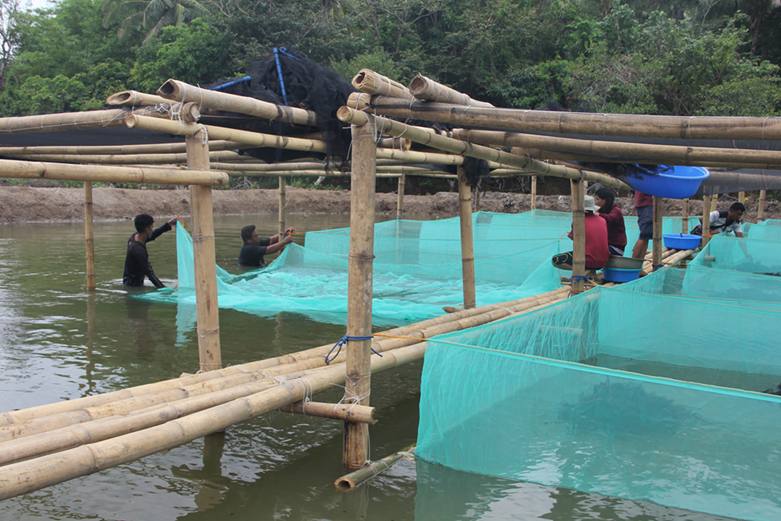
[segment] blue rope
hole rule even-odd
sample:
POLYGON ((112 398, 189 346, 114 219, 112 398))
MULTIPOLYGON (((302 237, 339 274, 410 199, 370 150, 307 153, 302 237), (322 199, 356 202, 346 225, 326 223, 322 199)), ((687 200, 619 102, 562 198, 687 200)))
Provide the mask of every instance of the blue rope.
POLYGON ((287 99, 281 67, 281 64, 279 58, 279 48, 274 48, 273 50, 275 57, 278 75, 279 80, 280 84, 281 92, 285 105, 287 106, 289 105, 287 99))
POLYGON ((582 280, 585 282, 589 280, 590 280, 588 276, 577 276, 573 275, 571 278, 571 282, 576 282, 580 280, 582 280))
MULTIPOLYGON (((331 349, 325 357, 325 362, 328 366, 340 353, 342 346, 348 341, 363 341, 372 339, 374 335, 364 336, 350 336, 345 334, 331 349), (331 353, 333 353, 334 349, 337 349, 336 353, 331 357, 331 353)), ((370 348, 373 353, 381 357, 383 356, 372 348, 370 348)))
POLYGON ((652 266, 652 270, 655 271, 660 268, 664 267, 664 264, 653 264, 652 266))
POLYGON ((236 84, 251 81, 251 76, 245 76, 245 77, 220 85, 211 88, 210 90, 219 90, 236 84))

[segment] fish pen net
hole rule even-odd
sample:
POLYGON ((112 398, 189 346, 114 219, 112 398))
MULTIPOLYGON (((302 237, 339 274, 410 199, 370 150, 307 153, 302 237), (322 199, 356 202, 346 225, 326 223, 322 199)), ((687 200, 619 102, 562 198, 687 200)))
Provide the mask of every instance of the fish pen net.
MULTIPOLYGON (((723 234, 718 234, 712 238, 704 248, 700 251, 691 264, 741 272, 770 275, 781 276, 781 242, 774 240, 730 237, 723 234)), ((752 230, 757 226, 751 226, 752 230)))
POLYGON ((599 288, 536 312, 429 340, 422 379, 417 456, 423 460, 463 471, 575 489, 743 519, 762 520, 781 519, 781 443, 778 438, 781 421, 781 397, 761 392, 781 382, 781 348, 769 323, 778 323, 778 312, 676 296, 599 288))

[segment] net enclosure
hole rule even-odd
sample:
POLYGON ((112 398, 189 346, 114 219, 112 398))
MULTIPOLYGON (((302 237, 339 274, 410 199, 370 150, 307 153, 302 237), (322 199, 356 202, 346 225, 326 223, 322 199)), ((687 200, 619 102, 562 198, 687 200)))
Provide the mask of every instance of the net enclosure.
MULTIPOLYGON (((781 281, 779 277, 692 265, 687 270, 664 268, 637 281, 614 288, 600 288, 526 315, 428 340, 422 383, 417 456, 427 461, 468 472, 553 485, 743 519, 768 521, 781 518, 781 442, 777 435, 781 426, 781 396, 762 393, 781 383, 781 348, 778 343, 781 281)), ((738 239, 717 237, 712 243, 730 243, 741 252, 738 239)))

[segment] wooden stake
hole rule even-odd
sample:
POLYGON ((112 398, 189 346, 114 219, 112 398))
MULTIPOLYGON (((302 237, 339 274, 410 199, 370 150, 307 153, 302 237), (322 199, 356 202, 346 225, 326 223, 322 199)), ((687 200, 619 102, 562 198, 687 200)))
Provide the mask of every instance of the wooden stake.
POLYGON ((662 254, 663 244, 662 240, 663 212, 663 198, 655 196, 653 198, 653 243, 652 264, 653 271, 656 271, 662 263, 662 254))
POLYGON ((702 229, 702 247, 704 248, 709 241, 711 237, 710 230, 710 216, 711 198, 710 194, 703 197, 703 206, 702 229))
POLYGON ((530 207, 531 211, 536 210, 536 204, 537 182, 537 176, 531 176, 531 184, 530 207))
POLYGON ((464 309, 470 309, 476 306, 474 250, 472 223, 471 194, 471 189, 463 167, 459 165, 458 170, 459 202, 460 230, 461 234, 462 272, 464 303, 464 309))
POLYGON ((585 205, 584 201, 585 191, 583 185, 583 179, 571 180, 571 191, 573 223, 573 260, 572 273, 574 281, 572 283, 572 292, 577 294, 585 292, 585 281, 582 277, 586 275, 585 258, 585 205))
POLYGON ((93 291, 96 289, 95 276, 94 250, 93 215, 93 206, 92 183, 88 181, 84 181, 85 203, 85 232, 86 254, 86 286, 88 291, 93 291))
POLYGON ((758 222, 762 222, 764 219, 764 210, 766 198, 766 190, 760 190, 759 203, 758 207, 757 218, 758 222))
POLYGON ((278 228, 280 233, 284 233, 286 229, 286 178, 283 176, 279 176, 279 191, 278 228))
POLYGON ((406 174, 402 173, 399 177, 398 182, 397 205, 397 214, 396 216, 397 220, 403 219, 403 206, 404 198, 405 182, 406 174))
MULTIPOLYGON (((350 237, 348 272, 348 302, 347 335, 351 337, 366 337, 372 334, 373 260, 375 201, 376 147, 374 139, 374 128, 370 125, 352 126, 352 167, 350 237)), ((344 402, 348 404, 356 403, 369 406, 371 344, 370 340, 348 340, 346 345, 347 351, 345 393, 344 402)), ((345 422, 344 435, 343 464, 349 468, 362 468, 370 458, 368 425, 345 422)))
MULTIPOLYGON (((193 224, 193 248, 197 317, 197 327, 200 370, 205 372, 221 368, 221 354, 219 328, 219 317, 216 272, 216 259, 214 239, 212 196, 211 188, 193 185, 190 187, 193 224)), ((200 132, 186 138, 188 162, 188 169, 209 170, 209 157, 206 130, 200 132)))

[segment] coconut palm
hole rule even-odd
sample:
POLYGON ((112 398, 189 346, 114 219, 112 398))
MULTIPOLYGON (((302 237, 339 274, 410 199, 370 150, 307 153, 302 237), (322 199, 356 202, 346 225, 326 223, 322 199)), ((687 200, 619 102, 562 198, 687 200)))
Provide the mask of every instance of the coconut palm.
POLYGON ((132 29, 140 28, 148 31, 142 44, 146 44, 151 37, 157 34, 166 26, 179 26, 208 13, 207 8, 197 0, 105 0, 103 7, 103 24, 106 28, 120 22, 118 37, 122 38, 132 29))

